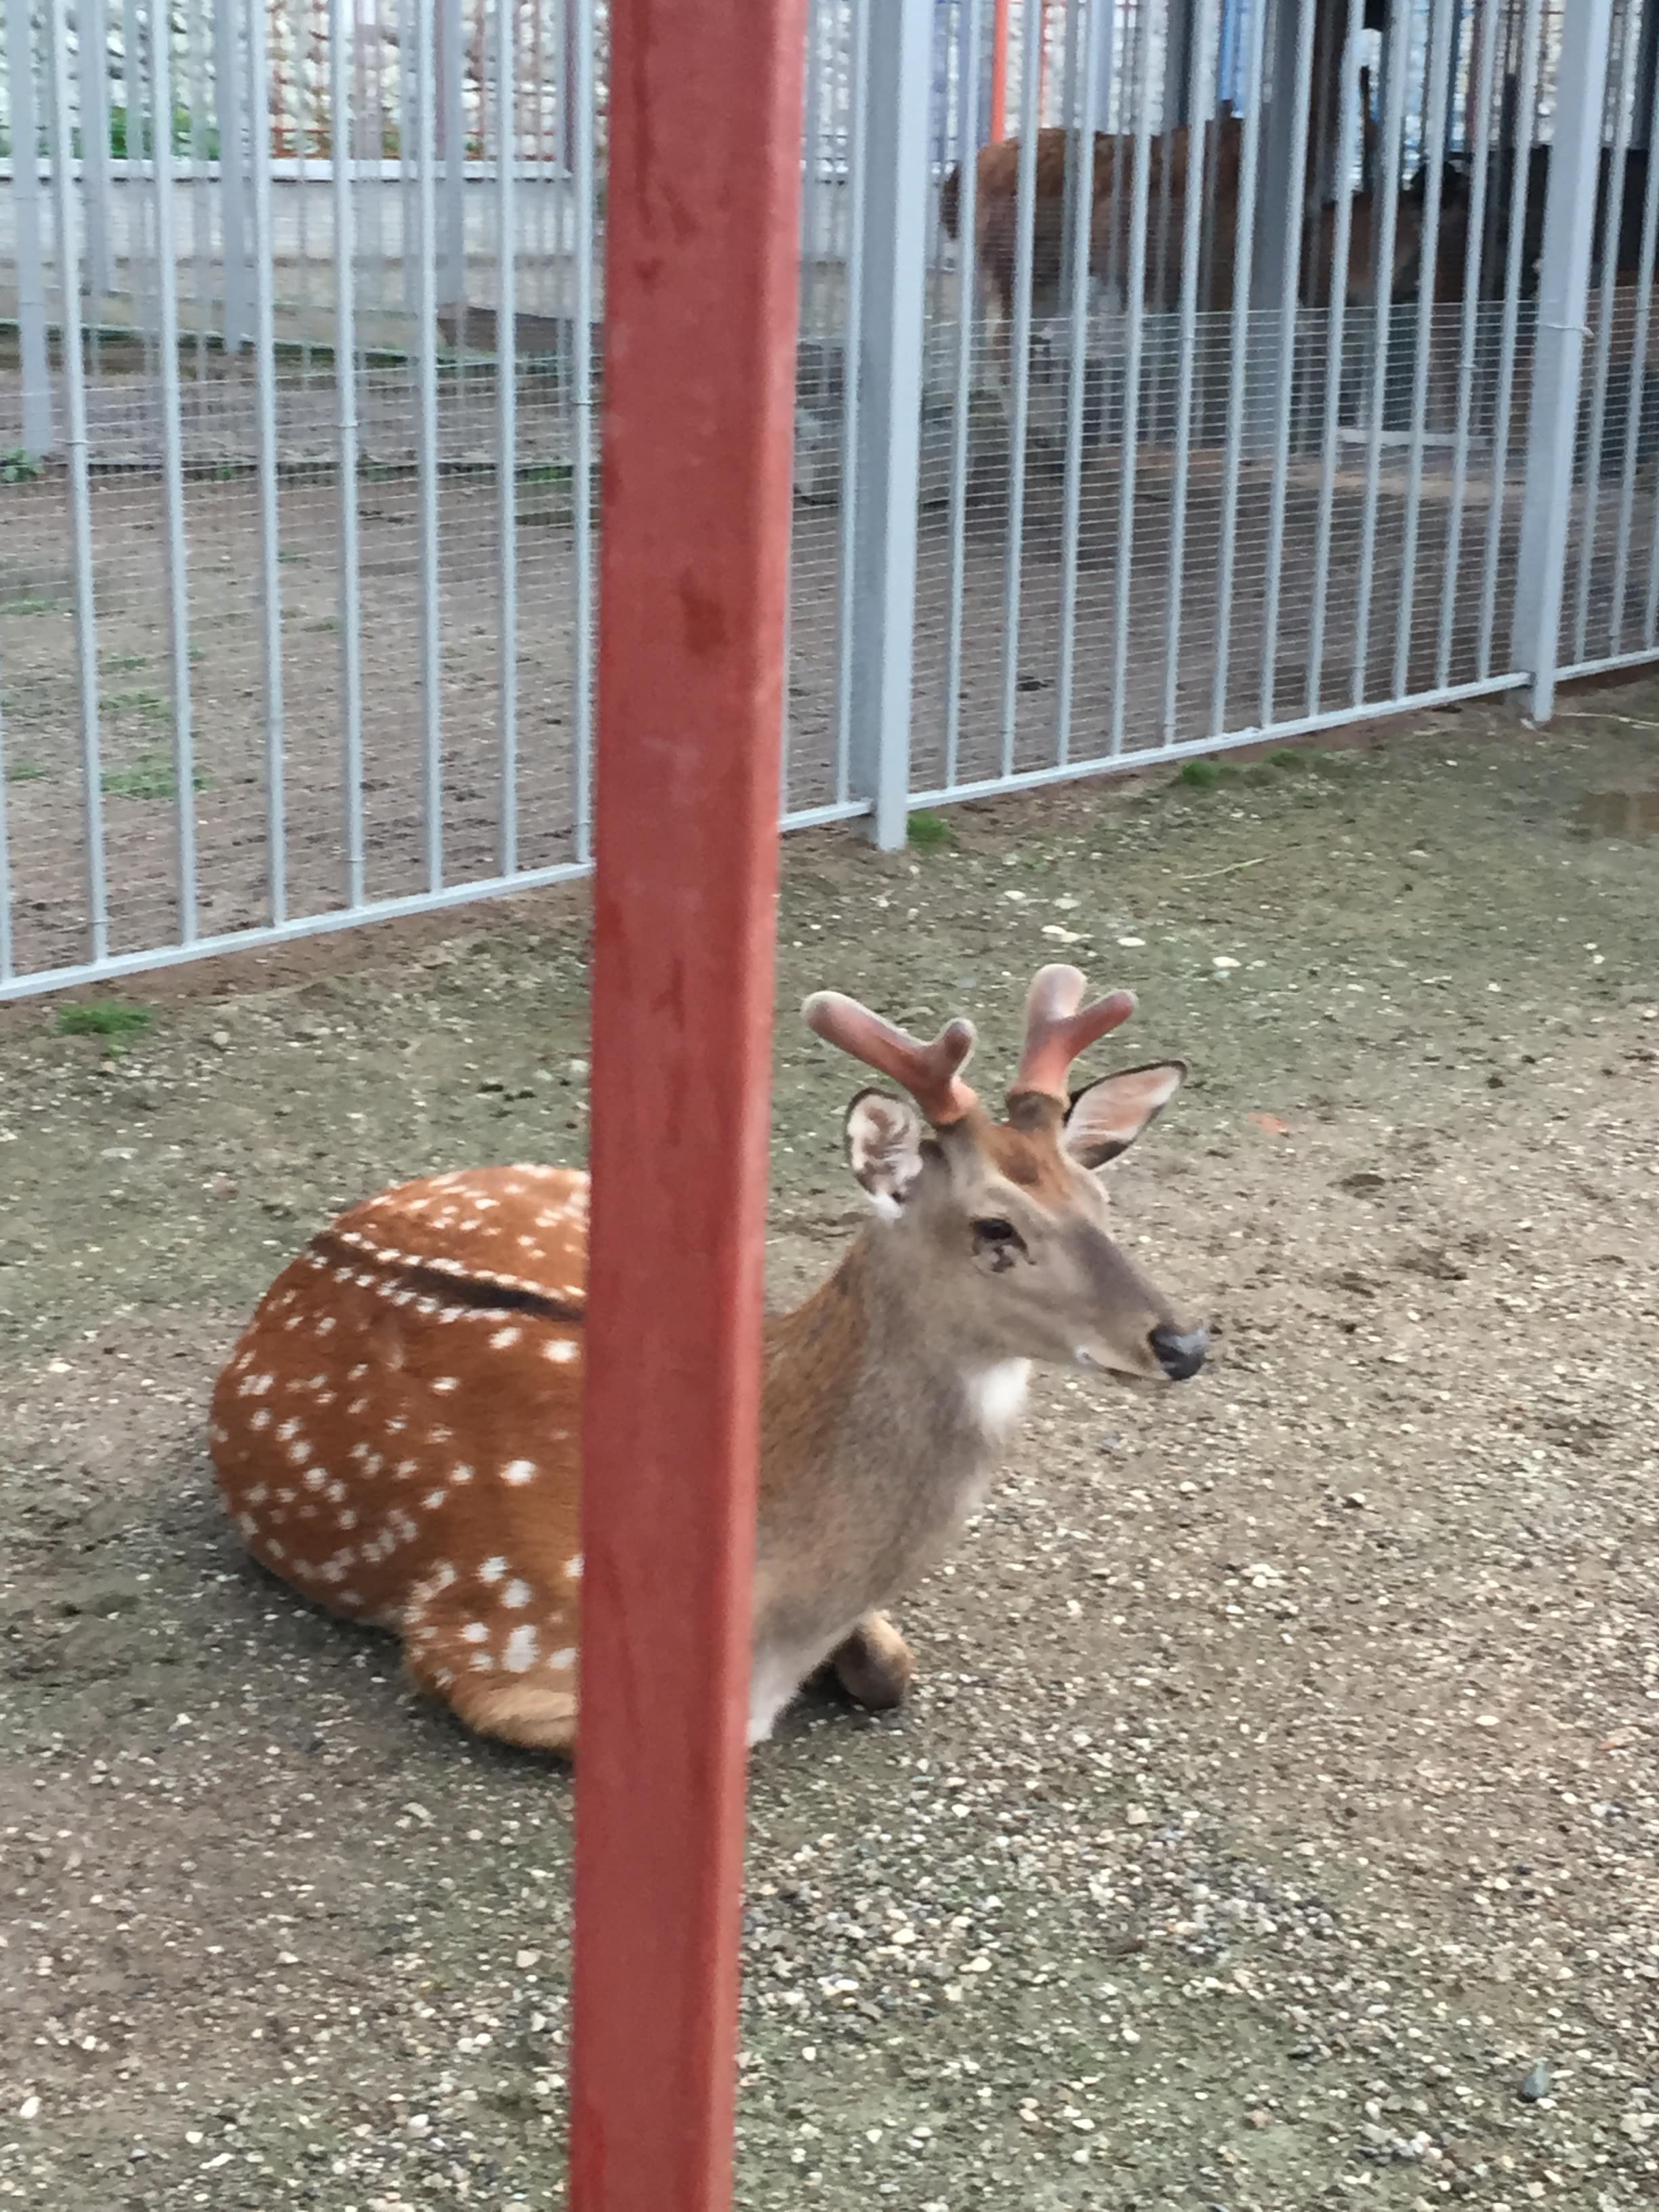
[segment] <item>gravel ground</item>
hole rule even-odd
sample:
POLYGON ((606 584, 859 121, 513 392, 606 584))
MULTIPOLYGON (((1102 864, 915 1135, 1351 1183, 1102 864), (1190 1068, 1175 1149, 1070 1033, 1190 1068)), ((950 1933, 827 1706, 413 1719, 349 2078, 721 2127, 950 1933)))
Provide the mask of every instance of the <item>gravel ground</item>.
MULTIPOLYGON (((1054 1376, 963 1552, 901 1610, 922 1670, 912 1709, 891 1720, 806 1702, 754 1759, 739 2197, 744 2208, 1281 2212, 1342 2203, 1604 2212, 1659 2202, 1659 1419, 1652 1328, 1659 1304, 1659 915, 1654 857, 1659 686, 1573 698, 1546 740, 1483 708, 1339 756, 958 813, 954 843, 884 860, 834 835, 789 845, 780 1006, 833 982, 919 1023, 965 1007, 983 1020, 982 1068, 1005 1062, 1029 970, 1058 949, 1144 998, 1131 1058, 1185 1052, 1197 1079, 1119 1177, 1126 1231, 1223 1339, 1203 1380, 1163 1395, 1054 1376)), ((155 984, 152 1026, 117 1056, 30 1007, 0 1021, 0 2199, 62 2211, 303 2205, 327 2212, 560 2203, 571 1789, 559 1768, 471 1740, 404 1691, 387 1642, 319 1618, 243 1563, 210 1495, 202 1427, 213 1371, 264 1282, 332 1208, 391 1178, 463 1161, 582 1151, 583 921, 574 897, 155 984)), ((781 1292, 822 1270, 854 1219, 837 1137, 851 1076, 787 1018, 779 1030, 773 1261, 781 1292)))

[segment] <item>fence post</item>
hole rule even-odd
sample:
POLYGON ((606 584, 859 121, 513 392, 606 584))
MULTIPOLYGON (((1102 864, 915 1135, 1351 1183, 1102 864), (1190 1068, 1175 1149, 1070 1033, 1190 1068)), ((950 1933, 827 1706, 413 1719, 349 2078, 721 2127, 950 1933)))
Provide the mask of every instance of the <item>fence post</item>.
POLYGON ((51 448, 52 436, 52 407, 47 352, 46 293, 41 237, 38 116, 30 0, 7 0, 5 19, 15 233, 16 282, 22 389, 22 447, 30 458, 37 460, 51 448))
POLYGON ((933 14, 931 0, 858 0, 870 11, 862 144, 865 206, 858 359, 848 369, 859 380, 858 504, 849 612, 852 627, 851 768, 853 793, 870 802, 872 840, 883 850, 903 847, 908 815, 925 295, 928 118, 933 14))
POLYGON ((731 2201, 752 1565, 759 1422, 775 915, 799 256, 805 0, 617 0, 609 13, 612 61, 606 257, 596 874, 593 896, 592 1215, 583 1416, 583 1587, 568 2203, 572 2212, 727 2212, 731 2201))
POLYGON ((1547 720, 1553 711, 1577 450, 1580 388, 1613 0, 1583 0, 1575 12, 1574 34, 1562 42, 1543 237, 1525 482, 1511 635, 1513 664, 1529 676, 1528 708, 1534 720, 1547 720))

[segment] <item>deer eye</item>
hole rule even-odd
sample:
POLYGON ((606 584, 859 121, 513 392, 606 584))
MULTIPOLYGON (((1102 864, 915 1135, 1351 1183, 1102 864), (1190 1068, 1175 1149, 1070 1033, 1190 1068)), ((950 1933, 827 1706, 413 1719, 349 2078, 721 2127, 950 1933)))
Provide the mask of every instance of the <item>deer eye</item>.
POLYGON ((1012 1223, 1004 1218, 987 1218, 975 1220, 971 1226, 975 1255, 989 1257, 996 1267, 1005 1267, 1012 1264, 1015 1257, 1024 1250, 1023 1240, 1012 1223))

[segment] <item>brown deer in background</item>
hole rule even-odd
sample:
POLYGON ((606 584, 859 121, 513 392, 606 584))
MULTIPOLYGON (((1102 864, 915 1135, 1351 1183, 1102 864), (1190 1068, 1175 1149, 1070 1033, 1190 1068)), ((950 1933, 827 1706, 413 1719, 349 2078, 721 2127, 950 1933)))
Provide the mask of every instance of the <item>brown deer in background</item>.
MULTIPOLYGON (((1052 398, 1069 373, 1069 334, 1059 327, 1065 313, 1066 166, 1075 132, 1054 125, 1038 132, 1031 244, 1032 382, 1035 399, 1052 398)), ((976 157, 975 258, 981 283, 997 313, 990 345, 1006 406, 1012 385, 1012 340, 1018 259, 1018 140, 987 144, 976 157)), ((1186 195, 1194 153, 1193 129, 1184 125, 1148 142, 1148 234, 1143 305, 1151 312, 1170 314, 1181 306, 1186 195)), ((1229 116, 1206 124, 1199 131, 1206 242, 1200 258, 1199 313, 1225 315, 1233 303, 1243 124, 1229 116)), ((1109 312, 1127 314, 1137 145, 1133 135, 1096 134, 1089 264, 1091 287, 1103 294, 1109 312)), ((1345 296, 1350 305, 1368 305, 1375 295, 1374 240, 1381 240, 1375 194, 1353 193, 1345 296)), ((1334 240, 1334 210, 1325 209, 1304 224, 1299 280, 1301 299, 1310 306, 1328 305, 1334 240)), ((1415 285, 1422 231, 1421 195, 1405 191, 1397 197, 1392 296, 1403 281, 1415 285)), ((962 180, 958 167, 941 184, 940 216, 947 235, 957 238, 962 180)))
MULTIPOLYGON (((910 1652, 882 1610, 954 1542, 1008 1444, 1036 1358, 1161 1381, 1197 1373, 1206 1346, 1112 1239, 1099 1170, 1121 1155, 1177 1091, 1186 1070, 1173 1060, 1106 1076, 1070 1095, 1072 1062, 1133 1012, 1124 991, 1085 1006, 1082 975, 1052 966, 1030 987, 1024 1051, 1000 1122, 962 1079, 975 1032, 957 1019, 927 1046, 836 994, 809 1000, 805 1018, 818 1035, 899 1084, 908 1097, 865 1089, 846 1115, 847 1156, 874 1215, 815 1295, 768 1323, 749 1740, 761 1741, 800 1685, 827 1661, 853 1698, 877 1709, 902 1700, 911 1674, 910 1652)), ((576 1738, 581 1574, 580 1441, 588 1179, 574 1169, 523 1166, 461 1170, 381 1192, 324 1229, 272 1285, 216 1385, 210 1435, 224 1500, 252 1555, 311 1601, 399 1635, 413 1680, 480 1733, 567 1753, 576 1738)))

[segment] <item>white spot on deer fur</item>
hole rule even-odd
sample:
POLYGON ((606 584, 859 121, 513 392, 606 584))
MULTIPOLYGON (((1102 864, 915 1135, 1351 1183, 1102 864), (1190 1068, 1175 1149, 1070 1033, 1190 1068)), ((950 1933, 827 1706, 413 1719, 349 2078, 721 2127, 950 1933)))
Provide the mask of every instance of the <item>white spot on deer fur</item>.
POLYGON ((536 1462, 519 1458, 509 1462, 501 1468, 501 1480, 507 1484, 517 1486, 525 1485, 533 1479, 537 1472, 536 1462))
POLYGON ((517 1577, 508 1583, 501 1594, 501 1604, 509 1609, 521 1610, 528 1604, 532 1593, 530 1585, 517 1577))
POLYGON ((556 1364, 566 1364, 576 1358, 577 1347, 574 1340, 567 1338, 553 1339, 544 1346, 544 1356, 556 1364))
POLYGON ((305 1470, 302 1480, 306 1486, 314 1492, 321 1492, 328 1480, 326 1470, 319 1466, 313 1466, 305 1470))
POLYGON ((361 1363, 353 1366, 349 1371, 347 1380, 354 1382, 359 1380, 369 1372, 368 1364, 361 1363))
POLYGON ((354 1562, 356 1555, 353 1548, 347 1547, 322 1564, 317 1571, 320 1579, 332 1585, 343 1583, 348 1569, 354 1562))
POLYGON ((278 1540, 273 1538, 266 1540, 266 1549, 270 1558, 280 1561, 286 1557, 285 1547, 278 1540))
POLYGON ((501 1579, 507 1572, 507 1560, 500 1556, 495 1556, 483 1560, 477 1571, 479 1579, 487 1583, 493 1583, 501 1579))
POLYGON ((1002 1361, 963 1377, 970 1414, 987 1433, 1001 1433, 1018 1418, 1024 1407, 1029 1383, 1030 1361, 1017 1358, 1002 1361))
POLYGON ((459 1387, 459 1379, 453 1376, 444 1376, 433 1378, 431 1387, 434 1392, 443 1395, 448 1395, 455 1391, 459 1387))
POLYGON ((368 1398, 361 1396, 347 1405, 346 1411, 348 1417, 356 1417, 367 1410, 369 1403, 368 1398))
POLYGON ((520 1342, 522 1333, 519 1328, 508 1326, 496 1330, 489 1339, 491 1347, 496 1349, 506 1349, 520 1342))
POLYGON ((507 1639, 502 1655, 502 1662, 507 1672, 524 1673, 534 1664, 538 1651, 537 1631, 527 1622, 515 1627, 507 1639))
POLYGON ((423 1498, 422 1503, 428 1510, 435 1510, 445 1503, 447 1493, 446 1490, 440 1488, 428 1492, 423 1498))
POLYGON ((355 1528, 357 1523, 358 1516, 355 1510, 343 1509, 337 1516, 337 1525, 343 1528, 349 1529, 355 1528))
POLYGON ((453 1432, 447 1426, 434 1424, 428 1429, 428 1435, 430 1441, 436 1443, 446 1443, 453 1439, 453 1432))
POLYGON ((246 1502, 252 1506, 264 1503, 268 1495, 268 1489, 266 1484, 259 1483, 251 1486, 245 1494, 246 1502))
POLYGON ((334 1316, 326 1315, 319 1318, 316 1325, 318 1334, 324 1335, 331 1333, 337 1324, 334 1316))
POLYGON ((473 1670, 479 1673, 493 1671, 495 1665, 494 1657, 489 1652, 475 1651, 471 1656, 471 1664, 473 1670))
POLYGON ((297 1467, 304 1465, 310 1456, 310 1446, 307 1441, 301 1437, 297 1437, 285 1447, 286 1454, 290 1462, 297 1467))
POLYGON ((573 1664, 577 1656, 575 1647, 568 1647, 550 1653, 546 1664, 551 1668, 557 1670, 567 1669, 573 1664))
POLYGON ((458 1571, 453 1564, 447 1561, 439 1562, 434 1572, 433 1583, 435 1589, 441 1591, 452 1586, 458 1578, 458 1571))
POLYGON ((407 1459, 399 1462, 395 1471, 398 1477, 405 1479, 417 1471, 418 1462, 412 1459, 407 1459))
POLYGON ((270 1425, 271 1415, 269 1410, 262 1408, 255 1412, 250 1419, 250 1426, 256 1431, 262 1431, 270 1425))
POLYGON ((580 1582, 583 1573, 584 1561, 583 1555, 579 1553, 568 1562, 564 1570, 565 1579, 574 1583, 580 1582))
POLYGON ((252 1539, 256 1533, 258 1525, 255 1516, 248 1512, 237 1516, 237 1527, 246 1539, 252 1539))
POLYGON ((348 1493, 346 1483, 337 1479, 330 1483, 325 1494, 331 1503, 338 1504, 345 1498, 348 1493))
POLYGON ((286 1443, 298 1435, 301 1426, 300 1422, 295 1419, 290 1419, 279 1425, 276 1432, 278 1440, 286 1443))
POLYGON ((474 1469, 470 1464, 459 1463, 452 1468, 450 1480, 453 1486, 465 1486, 474 1479, 474 1469))
POLYGON ((472 1621, 465 1625, 461 1631, 462 1638, 471 1644, 483 1644, 489 1640, 490 1631, 483 1621, 472 1621))

